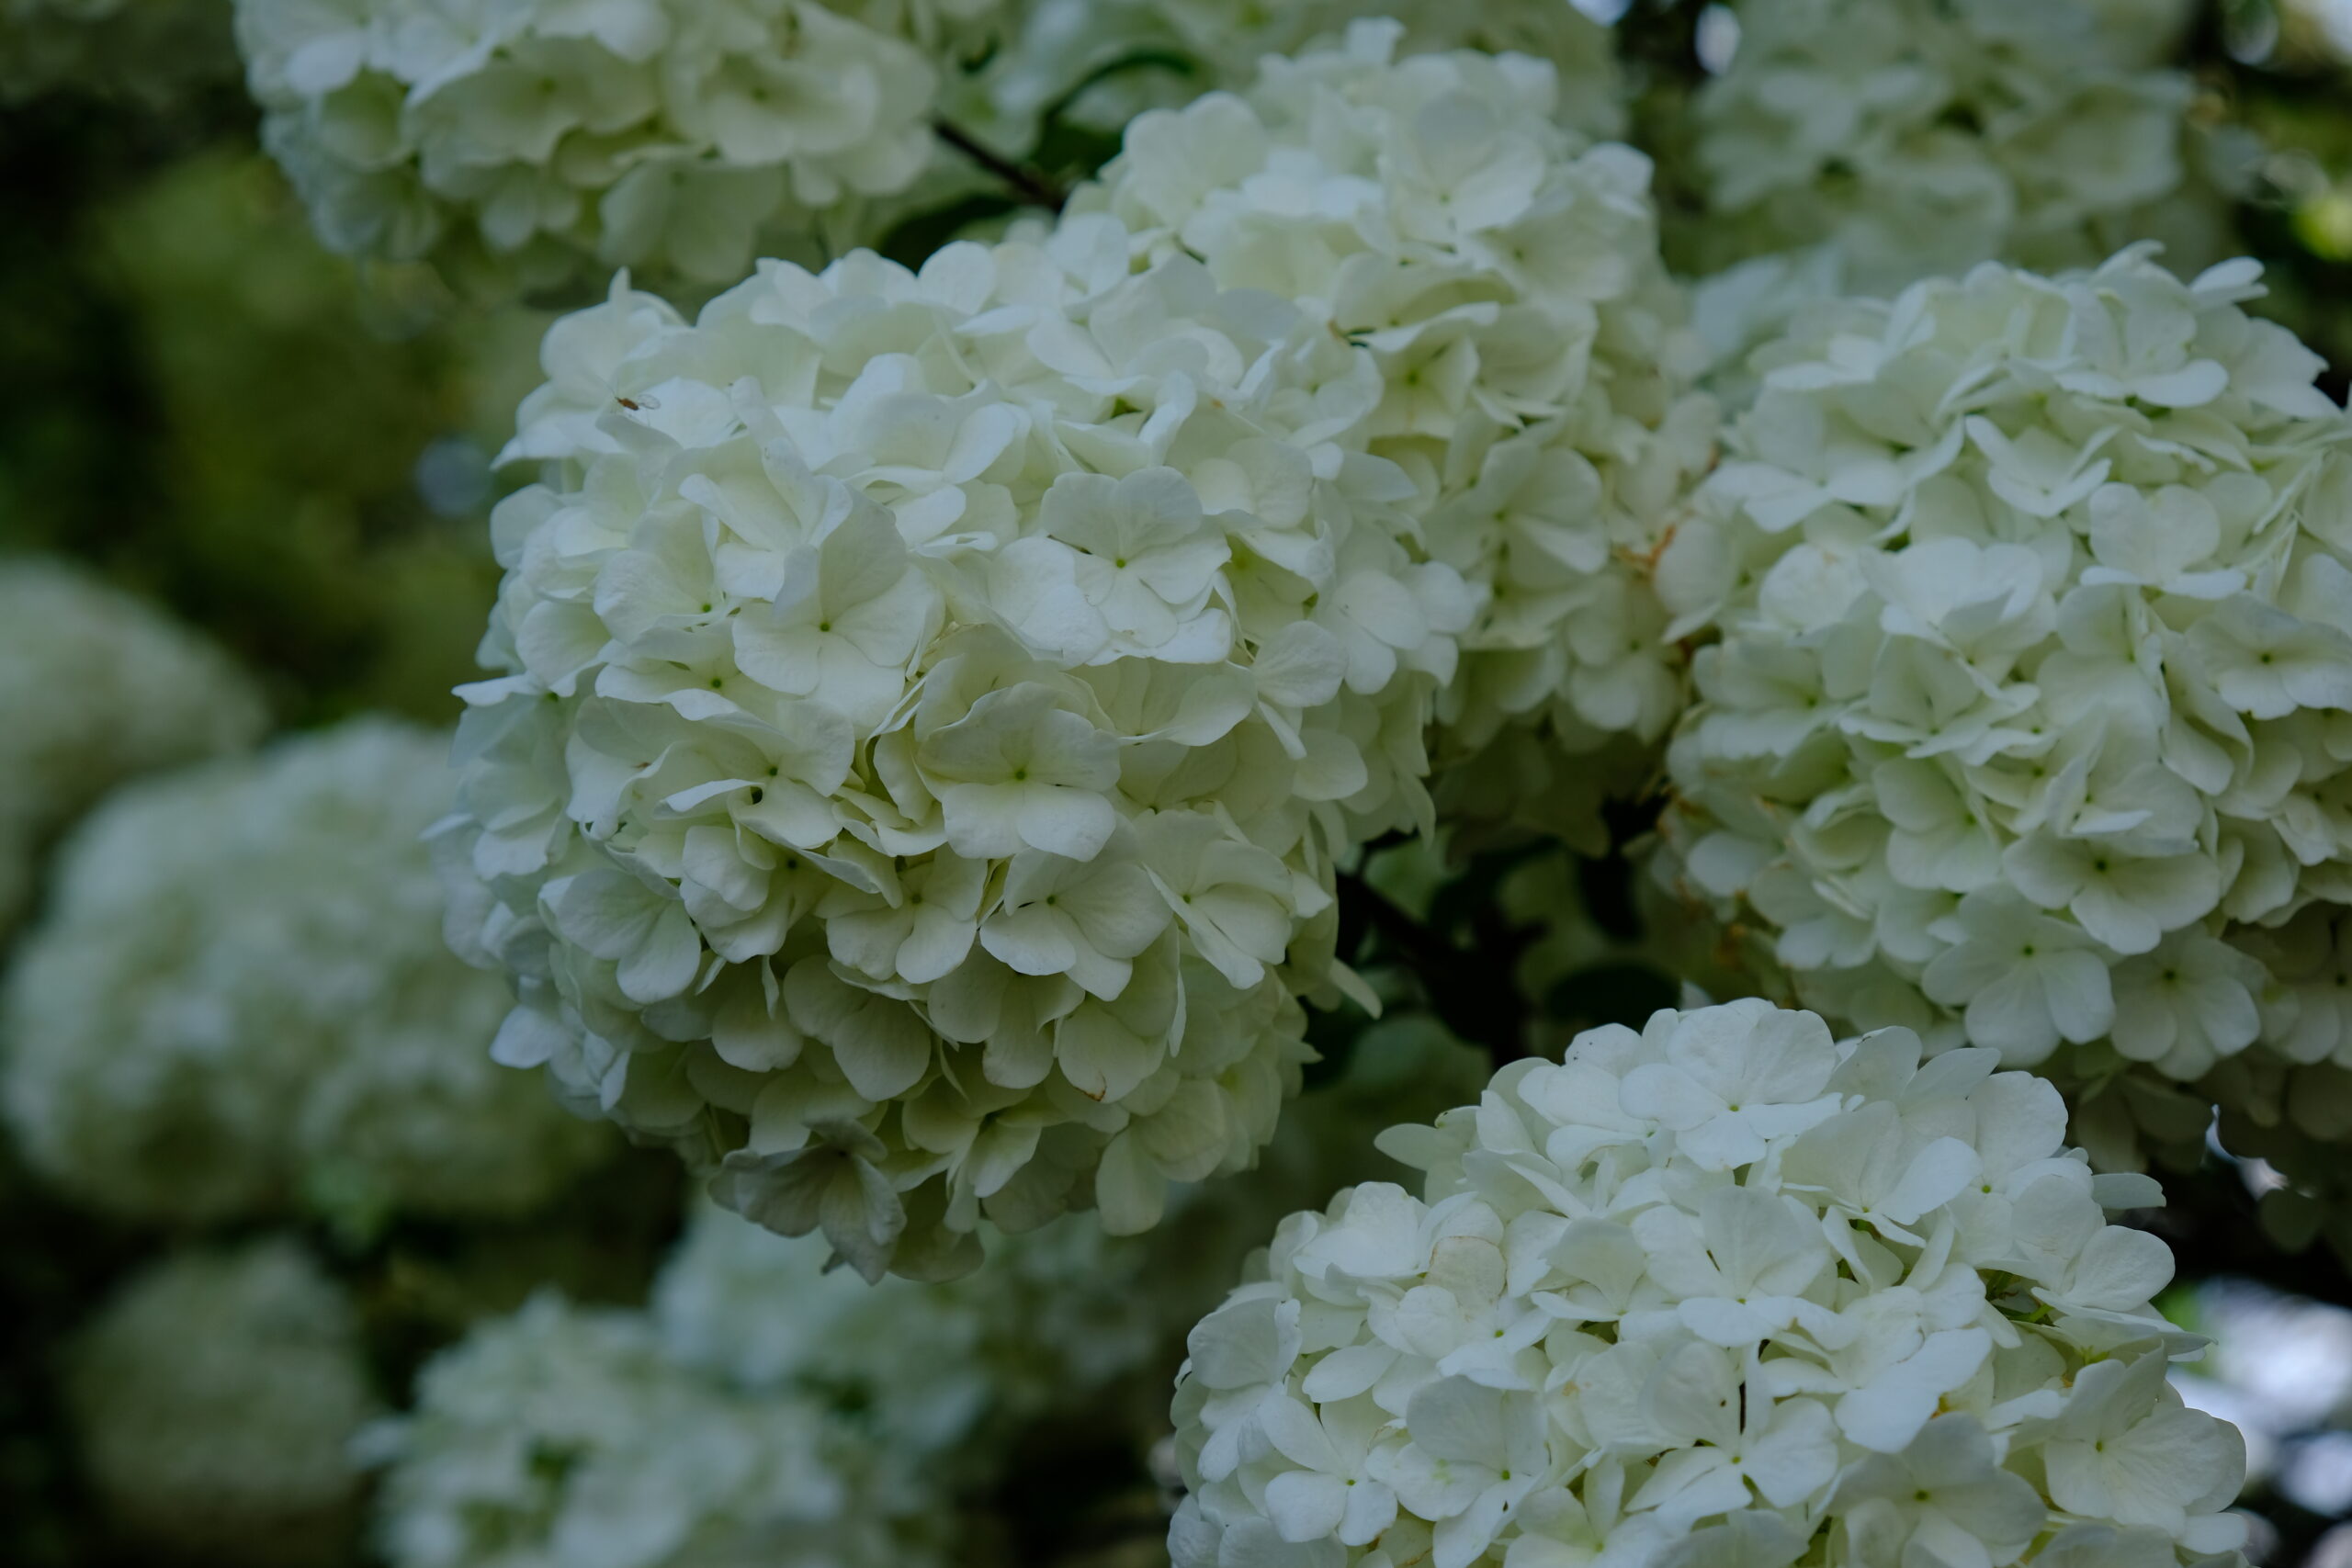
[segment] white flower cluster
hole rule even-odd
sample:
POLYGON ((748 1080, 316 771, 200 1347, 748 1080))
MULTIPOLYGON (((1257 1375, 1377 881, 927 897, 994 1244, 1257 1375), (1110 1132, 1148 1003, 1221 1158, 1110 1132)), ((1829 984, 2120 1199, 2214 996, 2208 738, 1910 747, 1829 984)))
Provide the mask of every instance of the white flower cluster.
POLYGON ((513 1315, 481 1326, 420 1372, 413 1412, 367 1433, 363 1448, 387 1468, 379 1495, 375 1540, 390 1568, 922 1568, 947 1561, 925 1534, 944 1523, 944 1506, 902 1457, 865 1441, 813 1398, 741 1392, 681 1365, 641 1314, 582 1308, 543 1293, 513 1315))
POLYGON ((263 731, 266 717, 259 693, 220 649, 147 604, 61 561, 20 557, 0 563, 0 772, 9 782, 0 795, 0 932, 11 927, 30 899, 39 852, 58 829, 111 788, 141 773, 249 746, 263 731))
POLYGON ((2010 0, 1740 0, 1738 46, 1727 69, 1695 95, 1693 163, 1708 211, 1688 226, 1695 265, 1708 272, 1742 258, 1826 243, 1836 254, 1849 288, 1876 294, 1992 258, 2050 268, 2090 265, 2129 238, 2158 232, 2182 244, 2199 239, 2196 211, 2150 210, 2169 198, 2188 208, 2210 149, 2188 127, 2193 85, 2187 73, 2156 66, 2185 18, 2180 0, 2062 0, 2039 6, 2010 0))
POLYGON ((76 90, 164 107, 192 89, 234 80, 237 65, 225 8, 209 0, 0 0, 0 103, 21 101, 55 90, 76 90))
MULTIPOLYGON (((1422 735, 1442 697, 1456 710, 1534 709, 1554 691, 1596 729, 1657 730, 1677 702, 1654 608, 1618 547, 1661 517, 1687 456, 1648 419, 1689 424, 1648 355, 1671 334, 1640 299, 1658 288, 1638 157, 1621 149, 1576 157, 1546 118, 1548 66, 1465 54, 1387 62, 1393 30, 1366 26, 1343 52, 1272 68, 1270 101, 1295 87, 1349 128, 1347 173, 1314 179, 1361 219, 1270 242, 1263 267, 1241 265, 1242 211, 1215 269, 1100 212, 1070 216, 1044 242, 948 246, 916 274, 858 254, 816 276, 776 263, 685 324, 656 299, 625 291, 556 327, 510 455, 546 465, 493 523, 507 581, 484 657, 505 675, 469 689, 461 816, 444 840, 479 956, 522 976, 502 1059, 550 1063, 568 1090, 636 1130, 726 1161, 722 1201, 789 1235, 817 1227, 862 1271, 954 1272, 982 1209, 1016 1230, 1091 1198, 1115 1233, 1153 1224, 1164 1185, 1247 1165, 1305 1059, 1298 994, 1351 978, 1333 964, 1333 863, 1378 833, 1430 821, 1422 735), (1474 626, 1493 679, 1455 684, 1457 637, 1474 626), (1410 254, 1354 244, 1395 221, 1417 236, 1410 254), (1486 299, 1513 276, 1542 306, 1486 299), (1442 321, 1422 319, 1431 295, 1464 298, 1442 321)), ((1173 210, 1195 132, 1233 122, 1216 167, 1238 178, 1272 151, 1252 109, 1228 97, 1205 115, 1142 125, 1102 206, 1173 210)))
POLYGON ((509 1215, 537 1205, 606 1147, 607 1134, 557 1107, 536 1077, 502 1070, 486 1055, 508 1000, 500 984, 464 966, 442 943, 442 897, 421 833, 447 809, 452 786, 443 735, 364 719, 243 758, 161 776, 119 792, 82 828, 61 856, 52 907, 24 943, 0 1001, 0 1089, 9 1124, 31 1166, 77 1196, 128 1214, 210 1221, 278 1208, 293 1201, 358 1221, 389 1210, 509 1215))
POLYGON ((830 1248, 820 1237, 784 1238, 721 1209, 700 1209, 655 1284, 650 1314, 669 1351, 678 1361, 748 1391, 797 1390, 823 1395, 835 1408, 856 1411, 859 1426, 896 1456, 922 1463, 934 1484, 982 1479, 1002 1458, 989 1439, 1051 1408, 1068 1409, 1141 1365, 1180 1325, 1161 1321, 1150 1292, 1138 1287, 1148 1259, 1142 1242, 1106 1236, 1091 1216, 1068 1215, 1029 1233, 996 1238, 984 1269, 944 1284, 890 1279, 870 1287, 852 1270, 824 1269, 830 1248))
POLYGON ((1424 1197, 1374 1182, 1283 1224, 1262 1280, 1244 1285, 1195 1329, 1175 1403, 1188 1495, 1170 1536, 1177 1567, 1613 1563, 1776 1568, 1791 1563, 2166 1564, 2226 1560, 2245 1530, 2229 1513, 2245 1459, 2235 1430, 2182 1404, 2165 1382, 2168 1358, 2194 1347, 2149 1305, 2173 1271, 2162 1241, 2105 1222, 2101 1209, 2156 1201, 2146 1177, 2098 1177, 2064 1142, 2066 1111, 2053 1088, 1973 1049, 1922 1062, 1918 1039, 1894 1029, 1838 1046, 1818 1018, 1748 1000, 1585 1033, 1559 1065, 1532 1059, 1503 1068, 1478 1104, 1385 1135, 1383 1146, 1427 1173, 1424 1197))
POLYGON ((1688 389, 1701 355, 1657 254, 1648 159, 1620 144, 1595 145, 1558 124, 1558 73, 1530 56, 1459 53, 1391 60, 1401 31, 1395 23, 1358 23, 1340 48, 1267 62, 1247 96, 1216 94, 1136 119, 1098 191, 1081 192, 1074 206, 1119 216, 1147 256, 1198 255, 1221 286, 1278 294, 1372 355, 1379 402, 1363 426, 1367 447, 1410 476, 1418 546, 1469 583, 1477 600, 1459 670, 1439 709, 1448 754, 1475 752, 1506 728, 1550 725, 1553 750, 1589 751, 1612 736, 1657 740, 1683 703, 1679 659, 1647 577, 1691 477, 1713 459, 1713 405, 1688 389))
POLYGON ((553 0, 493 5, 485 0, 237 0, 237 26, 254 94, 266 111, 263 138, 303 195, 324 243, 341 252, 408 259, 428 257, 528 288, 559 285, 582 273, 628 265, 712 284, 741 277, 763 231, 911 186, 933 159, 932 106, 940 85, 933 53, 995 14, 999 0, 616 0, 591 6, 553 0))
MULTIPOLYGON (((1862 1026, 1900 1022, 2031 1066, 2097 1041, 2174 1079, 2194 1079, 2260 1039, 2291 1061, 2352 1060, 2340 997, 2262 962, 2301 912, 2352 895, 2352 425, 2312 383, 2320 362, 2288 333, 2238 308, 2259 292, 2254 263, 2231 263, 2185 285, 2136 249, 2091 273, 2052 280, 2001 267, 1823 311, 1757 356, 1763 390, 1660 573, 1679 608, 1723 633, 1696 666, 1700 698, 1672 746, 1668 873, 1760 936, 1807 1006, 1862 1026)), ((2096 1050, 2052 1065, 2101 1076, 2121 1064, 2096 1050)))
POLYGON ((225 1553, 248 1562, 314 1562, 329 1554, 348 1526, 360 1478, 345 1450, 375 1409, 355 1311, 343 1292, 297 1245, 272 1238, 231 1252, 180 1254, 152 1267, 103 1308, 73 1346, 64 1369, 64 1393, 85 1471, 114 1517, 144 1536, 191 1555, 225 1553))

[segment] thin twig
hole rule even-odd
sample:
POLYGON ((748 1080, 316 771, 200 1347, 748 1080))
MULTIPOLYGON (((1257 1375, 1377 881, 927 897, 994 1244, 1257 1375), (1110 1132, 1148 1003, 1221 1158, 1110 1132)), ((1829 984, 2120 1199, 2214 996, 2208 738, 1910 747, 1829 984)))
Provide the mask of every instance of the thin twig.
POLYGON ((933 121, 933 130, 941 140, 1002 181, 1032 204, 1058 214, 1068 198, 1068 193, 1036 171, 994 152, 960 128, 944 118, 933 121))

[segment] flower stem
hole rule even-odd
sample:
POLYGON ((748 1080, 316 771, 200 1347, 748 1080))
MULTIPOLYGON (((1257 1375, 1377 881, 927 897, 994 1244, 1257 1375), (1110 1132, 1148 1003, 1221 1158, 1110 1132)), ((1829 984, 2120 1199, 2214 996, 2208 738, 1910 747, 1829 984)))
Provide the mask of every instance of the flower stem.
POLYGON ((1039 172, 993 152, 959 127, 943 118, 933 121, 934 132, 942 141, 1006 184, 1029 203, 1058 214, 1068 198, 1068 194, 1039 172))

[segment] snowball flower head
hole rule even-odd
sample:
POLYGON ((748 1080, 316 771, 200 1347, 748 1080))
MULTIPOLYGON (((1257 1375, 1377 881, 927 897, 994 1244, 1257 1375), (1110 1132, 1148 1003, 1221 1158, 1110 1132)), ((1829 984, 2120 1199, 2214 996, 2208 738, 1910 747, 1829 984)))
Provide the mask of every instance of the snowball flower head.
POLYGON ((1091 1202, 1115 1234, 1152 1224, 1167 1184, 1248 1165, 1306 1058, 1300 994, 1350 981, 1334 964, 1333 863, 1372 836, 1430 820, 1422 738, 1477 602, 1458 569, 1420 547, 1410 474, 1368 448, 1385 395, 1374 355, 1276 294, 1234 288, 1098 213, 1070 217, 1042 242, 949 245, 915 274, 860 252, 815 275, 775 262, 687 322, 630 290, 556 325, 509 456, 544 466, 492 525, 508 576, 484 654, 500 676, 468 689, 461 813, 441 841, 475 925, 469 949, 521 978, 502 1058, 548 1065, 573 1098, 709 1163, 723 1202, 789 1235, 817 1229, 862 1272, 952 1273, 978 1262, 968 1237, 984 1213, 1014 1230, 1091 1202))
POLYGON ((593 1562, 602 1568, 708 1568, 711 1564, 756 1562, 778 1568, 881 1568, 946 1561, 923 1543, 925 1531, 944 1521, 944 1507, 895 1456, 864 1440, 809 1397, 746 1393, 678 1362, 642 1314, 582 1308, 545 1293, 511 1316, 482 1325, 421 1371, 413 1413, 368 1432, 363 1447, 386 1468, 377 1503, 376 1545, 392 1568, 537 1568, 593 1562))
POLYGON ((2190 249, 2212 244, 2227 210, 2203 170, 2225 152, 2188 129, 2191 79, 2157 64, 2184 18, 2177 0, 2031 6, 1995 0, 1747 0, 1737 8, 1738 44, 1730 64, 1694 96, 1693 175, 1708 210, 1688 227, 1693 264, 1709 272, 1742 258, 1821 244, 1836 254, 1849 288, 1877 293, 1993 258, 2052 268, 2092 264, 2131 235, 2156 234, 2190 249))
POLYGON ((2064 1143, 2065 1110, 2053 1088, 1972 1048, 1923 1062, 1917 1037, 1896 1029, 1837 1044, 1821 1019, 1749 1000, 1588 1032, 1559 1062, 1521 1061, 1498 1073, 1478 1104, 1384 1135, 1385 1149, 1426 1172, 1422 1195, 1374 1182, 1282 1224, 1265 1269, 1193 1330, 1175 1405, 1188 1495, 1170 1529, 1175 1563, 1472 1564, 2123 1562, 2188 1562, 2236 1549, 2244 1522, 2226 1514, 2245 1468, 2236 1431, 2182 1404, 2165 1382, 2167 1358, 2193 1346, 2149 1304, 2173 1270, 2161 1241, 2105 1222, 2102 1209, 2157 1201, 2145 1177, 2097 1177, 2064 1143))
MULTIPOLYGON (((1760 937, 1805 1003, 1860 1025, 1902 1022, 2062 1073, 2109 1076, 2121 1057, 2185 1081, 2250 1047, 2352 1065, 2333 998, 2287 986, 2285 939, 2299 916, 2352 897, 2352 845, 2339 804, 2352 771, 2352 451, 2345 413, 2311 385, 2318 356, 2239 307, 2256 291, 2253 264, 2231 264, 2186 285, 2136 250, 2089 274, 2049 279, 1999 266, 1824 312, 1756 357, 1763 386, 1705 500, 1710 518, 1685 530, 1662 569, 1694 615, 1713 618, 1724 640, 1698 660, 1699 701, 1672 745, 1668 874, 1760 937)), ((2328 942, 2309 931, 2288 944, 2323 970, 2328 942)))
MULTIPOLYGON (((1679 660, 1649 577, 1688 486, 1713 458, 1713 405, 1689 389, 1700 354, 1659 259, 1647 158, 1563 125, 1560 73, 1530 55, 1450 53, 1396 59, 1398 23, 1358 22, 1340 46, 1267 62, 1254 88, 1142 116, 1129 129, 1124 152, 1072 205, 1118 215, 1147 255, 1198 255, 1221 285, 1289 298, 1333 333, 1369 350, 1380 400, 1366 423, 1367 447, 1411 478, 1418 547, 1460 574, 1477 598, 1460 663, 1439 708, 1444 757, 1464 756, 1513 730, 1522 764, 1623 738, 1647 743, 1661 737, 1683 701, 1679 660)), ((1540 773, 1517 793, 1531 800, 1560 786, 1540 773)))
POLYGON ((0 801, 0 930, 12 925, 31 893, 35 855, 54 831, 112 787, 141 773, 247 746, 261 734, 266 717, 258 692, 220 649, 144 603, 62 561, 19 557, 0 563, 0 764, 10 783, 0 801))
POLYGON ((272 1238, 229 1252, 178 1254, 149 1269, 106 1305, 72 1348, 64 1376, 66 1403, 87 1472, 115 1517, 152 1540, 192 1553, 224 1552, 267 1563, 331 1560, 347 1528, 360 1477, 345 1450, 374 1408, 356 1314, 343 1291, 294 1243, 272 1238))
POLYGON ((548 287, 625 264, 716 284, 741 276, 762 231, 908 188, 932 161, 931 109, 940 78, 932 58, 945 35, 994 14, 995 0, 624 0, 589 7, 551 0, 501 6, 442 6, 424 0, 238 0, 237 28, 267 144, 302 193, 323 241, 342 253, 407 259, 426 257, 514 286, 548 287))
POLYGON ((0 1004, 5 1112, 30 1164, 75 1195, 127 1215, 210 1221, 281 1208, 293 1200, 360 1223, 392 1209, 449 1214, 515 1214, 539 1202, 606 1147, 602 1130, 567 1115, 532 1077, 497 1067, 487 1053, 507 1003, 503 987, 451 956, 442 941, 443 901, 422 834, 449 806, 446 736, 385 721, 365 720, 282 742, 260 755, 160 776, 116 794, 78 832, 59 860, 51 910, 21 948, 0 1004))

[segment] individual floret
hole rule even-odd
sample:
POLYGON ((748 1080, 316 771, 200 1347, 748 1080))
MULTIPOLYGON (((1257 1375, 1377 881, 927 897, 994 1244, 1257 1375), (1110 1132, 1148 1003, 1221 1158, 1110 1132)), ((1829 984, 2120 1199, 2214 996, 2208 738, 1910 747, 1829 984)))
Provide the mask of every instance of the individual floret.
POLYGON ((624 265, 712 286, 741 277, 762 234, 797 229, 912 186, 933 159, 938 51, 996 12, 994 0, 634 0, 592 7, 539 0, 512 6, 449 7, 418 0, 239 0, 237 22, 253 92, 265 110, 263 139, 302 192, 324 243, 342 253, 435 261, 510 287, 552 287, 624 265))
POLYGON ((2239 1434, 2170 1392, 2166 1362, 2195 1347, 2150 1305, 2173 1271, 2161 1240, 2107 1222, 2102 1211, 2158 1201, 2145 1177, 2097 1177, 2064 1142, 2067 1111, 2052 1087, 1972 1048, 1923 1063, 1918 1038, 1897 1029, 1836 1044, 1821 1019, 1750 1000, 1586 1032, 1558 1063, 1525 1060, 1499 1072, 1479 1103, 1385 1135, 1384 1148, 1426 1173, 1422 1193, 1370 1182, 1280 1226, 1265 1270, 1194 1328, 1175 1404, 1187 1495, 1170 1534, 1177 1568, 1238 1563, 1731 1563, 1763 1568, 1797 1562, 2198 1562, 2236 1551, 2245 1527, 2228 1512, 2245 1464, 2239 1434))
POLYGON ((2226 254, 2226 204, 2214 182, 2233 156, 2229 142, 2191 127, 2192 79, 2161 64, 2183 18, 2179 0, 2058 0, 2039 6, 1996 0, 1741 0, 1734 59, 1691 99, 1693 176, 1705 208, 1674 237, 1689 254, 1677 259, 1704 274, 1747 258, 1824 247, 1848 288, 1878 294, 1994 258, 2043 268, 2090 265, 2128 239, 2161 235, 2184 254, 2226 254))
POLYGON ((2253 1046, 2278 1064, 2352 1061, 2326 981, 2334 912, 2352 895, 2352 429, 2311 380, 2320 363, 2287 333, 2240 310, 2257 291, 2253 264, 2230 264, 2185 285, 2136 250, 2092 273, 2052 280, 1996 266, 1907 290, 1896 302, 1842 305, 1757 356, 1764 388, 1704 500, 1711 518, 1684 531, 1661 570, 1679 610, 1724 637, 1697 664, 1700 698, 1672 746, 1668 873, 1751 935, 1806 1004, 1860 1025, 1903 1022, 2091 1086, 2136 1062, 2170 1079, 2197 1080, 2253 1046))
POLYGON ((182 1254, 153 1266, 107 1305, 70 1348, 63 1385, 85 1469, 114 1519, 152 1541, 194 1557, 223 1553, 255 1563, 296 1565, 339 1561, 352 1524, 360 1475, 345 1450, 374 1408, 356 1313, 343 1291, 294 1243, 272 1238, 231 1252, 182 1254))
POLYGON ((1419 551, 1408 475, 1362 447, 1383 397, 1374 356, 1276 296, 1222 288, 1200 263, 1174 256, 1138 270, 1120 224, 1097 214, 1068 220, 1042 243, 952 244, 914 274, 860 252, 815 275, 775 262, 686 324, 657 299, 627 291, 556 326, 510 456, 544 466, 493 521, 507 579, 484 655, 500 677, 468 689, 461 812, 442 840, 462 897, 465 949, 521 976, 502 1059, 550 1065, 570 1095, 721 1169, 721 1200, 787 1235, 817 1228, 863 1272, 953 1273, 978 1261, 967 1237, 984 1212, 1014 1230, 1091 1201, 1116 1233, 1151 1224, 1165 1185, 1248 1165, 1306 1060, 1299 994, 1348 980, 1333 962, 1333 863, 1375 835, 1429 820, 1422 736, 1476 602, 1455 569, 1419 551))
POLYGON ((31 896, 39 854, 54 832, 117 784, 141 773, 246 747, 261 734, 266 716, 257 690, 219 649, 145 604, 62 562, 19 557, 0 564, 0 769, 9 783, 0 794, 0 932, 11 928, 31 896))
POLYGON ((916 1568, 944 1562, 945 1506, 909 1459, 861 1438, 813 1397, 772 1393, 752 1395, 699 1373, 666 1353, 652 1325, 639 1314, 577 1307, 555 1295, 537 1296, 514 1315, 482 1325, 420 1373, 413 1412, 368 1433, 364 1449, 387 1468, 378 1499, 376 1541, 391 1568, 706 1568, 756 1562, 771 1568, 916 1568))
POLYGON ((118 793, 83 827, 58 861, 49 914, 21 947, 0 1007, 6 1115, 30 1164, 75 1195, 127 1215, 210 1221, 301 1205, 363 1225, 393 1210, 457 1215, 520 1213, 544 1200, 608 1146, 602 1130, 565 1114, 534 1077, 497 1067, 487 1054, 507 1004, 503 987, 461 964, 442 942, 443 899, 422 834, 449 806, 446 737, 385 721, 364 720, 283 742, 261 755, 165 774, 118 793))
POLYGON ((1400 26, 1365 21, 1348 31, 1345 46, 1267 62, 1255 88, 1142 117, 1128 130, 1125 152, 1073 205, 1119 216, 1144 256, 1198 255, 1221 286, 1275 293, 1370 355, 1379 400, 1363 427, 1366 446, 1410 477, 1417 546, 1460 574, 1479 598, 1458 671, 1439 706, 1441 765, 1494 749, 1449 784, 1487 810, 1547 809, 1546 828, 1589 839, 1602 787, 1638 784, 1644 747, 1660 738, 1683 704, 1682 666, 1649 579, 1657 551, 1671 536, 1690 480, 1713 460, 1713 405, 1689 389, 1700 354, 1659 259, 1646 157, 1562 126, 1559 73, 1528 55, 1441 54, 1396 59, 1400 26), (1606 761, 1561 761, 1616 743, 1606 761))

